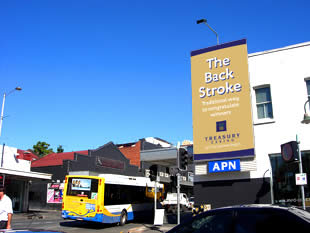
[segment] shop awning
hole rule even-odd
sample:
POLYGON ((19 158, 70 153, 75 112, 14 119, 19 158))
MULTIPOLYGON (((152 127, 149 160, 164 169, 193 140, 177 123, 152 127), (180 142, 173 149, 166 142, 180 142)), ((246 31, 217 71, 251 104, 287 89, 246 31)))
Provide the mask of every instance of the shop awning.
POLYGON ((144 162, 148 162, 154 164, 156 164, 164 166, 175 166, 177 163, 177 152, 178 152, 176 147, 172 147, 168 148, 164 148, 148 150, 144 150, 140 152, 140 160, 144 162))
POLYGON ((41 173, 28 171, 24 171, 14 170, 10 169, 0 168, 0 173, 7 175, 19 176, 22 177, 31 179, 33 178, 38 179, 42 179, 51 180, 52 176, 52 174, 45 173, 41 173))

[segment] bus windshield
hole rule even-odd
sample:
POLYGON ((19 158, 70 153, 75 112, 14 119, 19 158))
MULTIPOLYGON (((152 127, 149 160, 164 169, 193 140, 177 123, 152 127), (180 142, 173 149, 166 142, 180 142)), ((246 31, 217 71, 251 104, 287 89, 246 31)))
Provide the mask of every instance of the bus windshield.
POLYGON ((86 197, 90 199, 95 199, 94 196, 97 196, 98 190, 98 179, 82 178, 74 177, 72 177, 68 179, 67 191, 66 195, 71 196, 86 197))

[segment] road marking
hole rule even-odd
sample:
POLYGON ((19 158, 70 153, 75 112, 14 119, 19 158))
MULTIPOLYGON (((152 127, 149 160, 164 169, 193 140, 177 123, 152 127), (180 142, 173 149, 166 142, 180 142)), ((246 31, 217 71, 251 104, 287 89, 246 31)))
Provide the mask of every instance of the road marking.
POLYGON ((55 222, 50 221, 47 221, 43 222, 32 222, 18 223, 14 223, 11 225, 17 225, 15 226, 22 225, 26 225, 24 224, 29 225, 33 225, 48 224, 52 224, 55 222))
POLYGON ((128 233, 135 232, 141 232, 147 230, 148 229, 150 229, 144 226, 140 227, 138 227, 129 229, 128 232, 128 233))

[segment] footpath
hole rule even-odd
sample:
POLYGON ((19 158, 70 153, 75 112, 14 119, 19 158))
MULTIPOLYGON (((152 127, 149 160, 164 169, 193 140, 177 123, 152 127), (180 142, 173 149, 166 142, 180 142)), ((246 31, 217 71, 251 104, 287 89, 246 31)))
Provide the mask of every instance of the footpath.
POLYGON ((61 215, 61 211, 57 210, 32 210, 25 213, 15 213, 14 212, 12 221, 24 220, 29 219, 47 219, 51 220, 62 219, 61 215))

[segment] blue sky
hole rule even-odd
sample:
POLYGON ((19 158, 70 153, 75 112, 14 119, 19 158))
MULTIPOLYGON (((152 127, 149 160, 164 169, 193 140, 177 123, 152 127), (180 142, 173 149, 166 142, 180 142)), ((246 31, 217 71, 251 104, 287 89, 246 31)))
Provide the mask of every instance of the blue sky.
POLYGON ((6 93, 18 86, 24 89, 20 92, 15 92, 7 97, 4 112, 4 118, 0 143, 23 149, 29 149, 38 141, 47 141, 55 151, 59 144, 67 151, 94 149, 110 141, 117 143, 133 142, 141 138, 152 136, 159 137, 175 144, 186 139, 192 140, 190 51, 216 45, 216 36, 204 25, 196 25, 196 19, 207 18, 208 22, 219 34, 220 43, 246 38, 249 53, 272 49, 299 43, 310 41, 309 16, 310 2, 305 0, 290 1, 270 0, 253 1, 175 0, 122 0, 116 1, 104 0, 76 1, 40 0, 2 0, 0 4, 0 94, 6 93))

